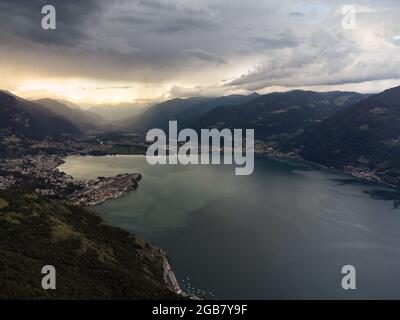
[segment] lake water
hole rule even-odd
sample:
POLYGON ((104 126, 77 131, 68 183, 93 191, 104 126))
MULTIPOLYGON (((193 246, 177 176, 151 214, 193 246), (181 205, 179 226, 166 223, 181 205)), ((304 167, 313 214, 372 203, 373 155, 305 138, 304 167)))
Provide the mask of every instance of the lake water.
POLYGON ((340 173, 322 169, 301 162, 280 161, 262 157, 256 158, 254 174, 247 176, 234 176, 234 167, 225 165, 212 165, 185 166, 179 165, 149 166, 143 156, 122 156, 88 157, 70 156, 59 169, 77 178, 87 178, 137 172, 141 173, 143 177, 138 189, 123 197, 95 207, 101 216, 112 225, 119 226, 144 237, 166 251, 181 284, 188 291, 194 291, 200 295, 222 299, 305 299, 400 298, 400 194, 395 190, 382 185, 361 181, 340 173), (343 290, 341 286, 342 275, 341 270, 344 265, 353 265, 356 269, 356 290, 343 290))

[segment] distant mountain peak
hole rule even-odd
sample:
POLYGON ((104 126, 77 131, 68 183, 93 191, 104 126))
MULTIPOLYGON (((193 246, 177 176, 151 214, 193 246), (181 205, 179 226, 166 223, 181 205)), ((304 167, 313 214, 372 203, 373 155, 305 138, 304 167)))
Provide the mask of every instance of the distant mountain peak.
POLYGON ((79 129, 70 121, 45 108, 41 104, 26 100, 6 91, 2 90, 0 92, 0 135, 6 135, 15 134, 22 137, 39 138, 49 135, 57 135, 67 133, 79 133, 79 129))
POLYGON ((305 135, 303 140, 302 155, 306 159, 329 166, 342 169, 347 167, 354 171, 370 173, 385 181, 398 185, 400 184, 400 145, 399 141, 400 133, 400 87, 396 87, 368 97, 342 110, 324 121, 310 132, 305 135))
POLYGON ((97 127, 95 126, 104 125, 107 121, 100 116, 89 111, 84 110, 80 108, 74 104, 69 102, 57 100, 55 99, 45 98, 34 101, 38 103, 49 110, 67 119, 73 123, 78 126, 79 129, 83 131, 93 130, 97 127))

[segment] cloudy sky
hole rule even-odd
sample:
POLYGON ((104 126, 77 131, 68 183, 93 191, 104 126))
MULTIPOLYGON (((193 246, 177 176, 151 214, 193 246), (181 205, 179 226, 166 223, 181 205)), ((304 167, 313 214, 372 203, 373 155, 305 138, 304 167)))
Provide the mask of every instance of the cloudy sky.
POLYGON ((178 97, 240 93, 280 91, 296 88, 319 90, 353 90, 363 92, 376 92, 400 84, 400 0, 330 0, 160 0, 59 0, 55 1, 29 0, 0 0, 0 87, 27 98, 53 97, 65 99, 85 105, 127 102, 143 102, 178 97), (42 5, 51 4, 56 8, 56 30, 42 30, 42 5), (343 5, 351 5, 355 10, 355 21, 343 11, 343 5))

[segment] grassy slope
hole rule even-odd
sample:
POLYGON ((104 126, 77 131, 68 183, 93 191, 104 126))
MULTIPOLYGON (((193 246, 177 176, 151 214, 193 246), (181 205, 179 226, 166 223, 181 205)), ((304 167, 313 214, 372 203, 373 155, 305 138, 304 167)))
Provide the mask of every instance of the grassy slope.
POLYGON ((49 200, 24 190, 0 191, 0 299, 138 299, 177 298, 175 294, 167 289, 163 276, 163 255, 159 250, 143 240, 119 228, 109 226, 96 214, 85 209, 64 206, 58 202, 49 200), (57 272, 57 290, 42 290, 41 285, 42 276, 41 269, 46 264, 55 265, 57 272))

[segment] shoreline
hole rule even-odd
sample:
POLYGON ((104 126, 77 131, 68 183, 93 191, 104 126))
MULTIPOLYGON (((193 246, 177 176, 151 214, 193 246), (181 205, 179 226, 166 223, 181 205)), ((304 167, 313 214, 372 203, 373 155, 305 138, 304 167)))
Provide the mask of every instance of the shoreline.
POLYGON ((264 156, 278 161, 283 160, 289 160, 311 165, 318 167, 322 169, 331 171, 338 174, 338 173, 348 175, 366 182, 371 182, 384 185, 384 186, 396 189, 400 189, 400 185, 393 184, 384 180, 377 176, 371 171, 367 171, 360 168, 355 167, 351 166, 345 166, 349 169, 342 169, 331 167, 315 162, 306 159, 296 154, 295 156, 291 155, 286 155, 282 154, 278 155, 272 155, 265 152, 263 153, 255 153, 260 156, 264 156), (364 172, 359 174, 358 175, 357 171, 364 172))
MULTIPOLYGON (((296 162, 300 164, 310 165, 317 169, 324 169, 334 174, 344 174, 350 177, 354 177, 363 181, 367 181, 375 183, 383 183, 378 181, 372 181, 362 177, 358 177, 351 174, 343 170, 339 170, 332 168, 327 167, 320 164, 309 161, 297 156, 298 157, 280 156, 272 156, 264 153, 262 154, 258 153, 257 156, 268 158, 272 160, 279 161, 290 161, 296 162)), ((178 294, 182 294, 182 296, 191 298, 190 296, 186 296, 179 284, 175 273, 174 273, 169 261, 166 253, 164 252, 163 270, 165 282, 171 290, 178 294)), ((145 157, 142 155, 113 155, 114 158, 119 156, 126 157, 132 157, 132 159, 136 157, 145 157)), ((100 157, 96 155, 95 157, 100 157)), ((196 299, 195 297, 192 298, 196 299)))
MULTIPOLYGON (((151 245, 158 249, 163 258, 163 275, 165 283, 170 290, 181 296, 186 297, 185 293, 182 290, 175 274, 170 264, 168 256, 166 252, 153 244, 151 245)), ((101 204, 114 199, 120 198, 134 190, 139 186, 137 182, 141 180, 142 177, 140 173, 126 174, 128 173, 120 175, 104 178, 108 179, 120 176, 132 176, 137 175, 137 177, 132 179, 135 181, 133 188, 129 188, 117 196, 103 199, 102 201, 91 204, 89 207, 92 207, 95 212, 100 215, 94 207, 101 204)), ((116 154, 118 155, 86 155, 93 157, 100 157, 105 156, 109 157, 128 156, 144 156, 142 155, 122 155, 116 154)), ((61 165, 65 163, 68 156, 82 156, 80 155, 71 154, 61 158, 62 162, 56 169, 61 165)), ((75 204, 82 207, 88 207, 87 205, 75 204)), ((72 176, 74 180, 75 178, 72 176)))
MULTIPOLYGON (((327 166, 304 158, 297 154, 293 154, 291 151, 287 156, 285 153, 280 153, 276 154, 265 152, 254 152, 255 156, 264 156, 277 161, 284 160, 291 160, 318 167, 322 169, 328 170, 336 173, 345 174, 364 181, 368 182, 372 182, 385 185, 385 186, 396 189, 400 189, 400 185, 393 184, 384 180, 378 176, 376 176, 374 172, 370 170, 368 172, 367 170, 351 166, 346 166, 348 167, 347 171, 345 168, 341 169, 327 166), (357 171, 364 172, 358 174, 357 171)), ((61 157, 63 160, 69 156, 96 157, 145 157, 145 154, 115 154, 95 155, 72 153, 61 157)))
POLYGON ((160 249, 162 251, 163 255, 163 260, 164 280, 170 290, 180 295, 184 295, 184 293, 180 286, 176 276, 170 264, 169 259, 167 255, 164 251, 160 249))
POLYGON ((95 179, 90 179, 85 181, 86 185, 85 189, 73 192, 69 197, 67 203, 74 205, 81 205, 90 207, 98 205, 110 200, 120 198, 138 188, 139 184, 138 183, 142 178, 141 174, 137 173, 127 173, 109 177, 98 177, 95 179))

